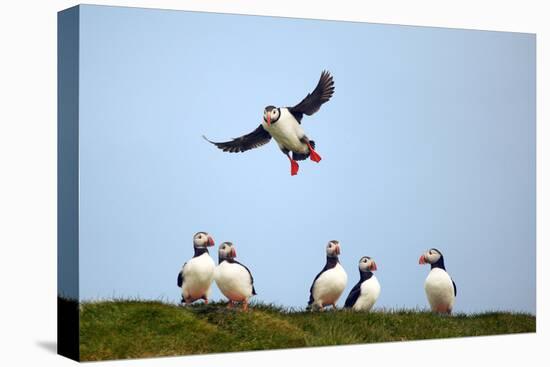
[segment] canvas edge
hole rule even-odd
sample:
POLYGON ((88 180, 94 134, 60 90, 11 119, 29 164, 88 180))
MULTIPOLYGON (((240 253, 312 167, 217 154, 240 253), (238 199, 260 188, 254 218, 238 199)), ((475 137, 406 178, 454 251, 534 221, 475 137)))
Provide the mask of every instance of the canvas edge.
POLYGON ((79 228, 78 224, 79 218, 79 89, 79 29, 80 7, 76 6, 57 13, 57 84, 58 109, 57 144, 57 161, 58 165, 57 174, 57 228, 58 232, 57 243, 57 283, 58 287, 57 302, 57 354, 80 362, 79 339, 79 309, 78 305, 79 295, 79 228))

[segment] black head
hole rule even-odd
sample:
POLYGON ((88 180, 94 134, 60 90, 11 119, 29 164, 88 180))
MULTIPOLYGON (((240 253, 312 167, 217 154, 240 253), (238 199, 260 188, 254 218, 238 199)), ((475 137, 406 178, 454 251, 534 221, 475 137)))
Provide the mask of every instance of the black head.
POLYGON ((280 109, 274 106, 271 105, 264 108, 264 114, 263 118, 266 123, 268 127, 272 124, 276 123, 279 119, 281 115, 281 113, 280 109))
POLYGON ((208 247, 214 246, 214 241, 212 237, 206 232, 200 231, 202 232, 197 232, 193 237, 193 242, 194 248, 202 248, 206 249, 208 247))
POLYGON ((363 256, 359 261, 359 271, 362 272, 369 272, 376 271, 377 267, 375 262, 371 257, 367 256, 363 256))
POLYGON ((233 259, 237 256, 235 247, 232 242, 223 242, 219 247, 218 253, 219 259, 220 262, 226 259, 233 259))
POLYGON ((439 250, 435 248, 431 248, 423 254, 421 255, 419 260, 419 264, 430 264, 432 269, 434 268, 438 268, 445 269, 443 254, 439 250))
POLYGON ((339 241, 335 240, 330 240, 326 247, 326 251, 327 257, 332 258, 337 258, 340 254, 341 250, 340 246, 339 241))

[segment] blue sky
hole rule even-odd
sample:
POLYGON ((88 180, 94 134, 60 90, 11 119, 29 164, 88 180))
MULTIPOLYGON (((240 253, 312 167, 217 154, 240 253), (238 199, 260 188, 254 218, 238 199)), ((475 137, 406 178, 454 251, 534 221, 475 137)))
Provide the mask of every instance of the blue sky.
MULTIPOLYGON (((179 301, 176 277, 181 265, 192 256, 192 235, 201 229, 210 232, 217 242, 234 241, 239 257, 254 273, 258 300, 296 307, 305 306, 311 281, 324 264, 326 241, 338 238, 342 246, 341 262, 349 274, 348 286, 340 304, 357 280, 357 261, 365 254, 376 259, 382 291, 377 307, 426 307, 423 283, 429 269, 418 265, 418 255, 431 246, 444 252, 447 268, 458 286, 457 311, 509 310, 535 312, 535 35, 493 32, 108 7, 82 6, 80 16, 80 299, 136 297, 179 301), (303 161, 298 177, 289 176, 289 163, 274 143, 243 154, 225 154, 203 141, 202 134, 219 141, 252 131, 260 122, 265 105, 287 106, 297 103, 314 87, 323 68, 335 75, 335 97, 313 116, 304 118, 303 125, 323 159, 320 164, 303 161)), ((214 299, 221 297, 214 285, 214 299)))

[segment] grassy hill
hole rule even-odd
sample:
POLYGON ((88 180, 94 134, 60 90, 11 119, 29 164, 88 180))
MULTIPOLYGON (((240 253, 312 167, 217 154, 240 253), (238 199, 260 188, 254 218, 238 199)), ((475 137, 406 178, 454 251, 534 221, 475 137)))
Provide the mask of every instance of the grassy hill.
POLYGON ((226 309, 224 304, 219 303, 207 305, 200 304, 184 307, 152 301, 111 301, 105 302, 82 303, 80 307, 80 343, 81 361, 179 355, 318 346, 439 338, 535 332, 536 320, 533 315, 496 312, 473 315, 440 316, 420 311, 380 311, 369 313, 350 312, 342 310, 322 312, 295 312, 267 305, 257 304, 247 313, 226 309))

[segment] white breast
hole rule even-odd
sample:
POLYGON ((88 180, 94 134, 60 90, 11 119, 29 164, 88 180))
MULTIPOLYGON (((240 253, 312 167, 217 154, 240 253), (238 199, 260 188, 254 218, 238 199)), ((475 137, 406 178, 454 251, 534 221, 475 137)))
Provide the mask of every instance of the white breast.
POLYGON ((431 308, 433 312, 447 313, 451 312, 455 300, 453 283, 449 275, 445 270, 438 268, 434 268, 430 272, 425 282, 425 291, 431 308))
POLYGON ((233 301, 240 302, 246 300, 252 296, 252 287, 250 275, 244 267, 238 264, 230 263, 224 261, 216 267, 215 278, 216 283, 221 292, 229 299, 233 301))
POLYGON ((209 297, 211 284, 213 280, 215 267, 214 262, 207 252, 201 255, 193 258, 186 263, 183 269, 184 281, 182 285, 182 294, 185 300, 193 301, 199 299, 204 296, 209 297))
POLYGON ((377 278, 373 275, 371 278, 365 281, 361 284, 361 288, 360 295, 357 300, 353 307, 353 310, 362 311, 369 311, 373 306, 377 300, 380 294, 381 288, 377 278))
POLYGON ((305 133, 302 127, 294 117, 288 110, 287 108, 280 108, 281 114, 279 120, 268 127, 265 121, 261 122, 263 126, 277 142, 280 148, 285 148, 291 151, 299 153, 307 153, 309 150, 308 146, 299 140, 305 135, 305 133))
POLYGON ((334 304, 337 302, 345 288, 347 283, 347 275, 342 266, 338 263, 335 267, 322 273, 316 281, 313 287, 313 295, 314 303, 319 307, 334 304))

